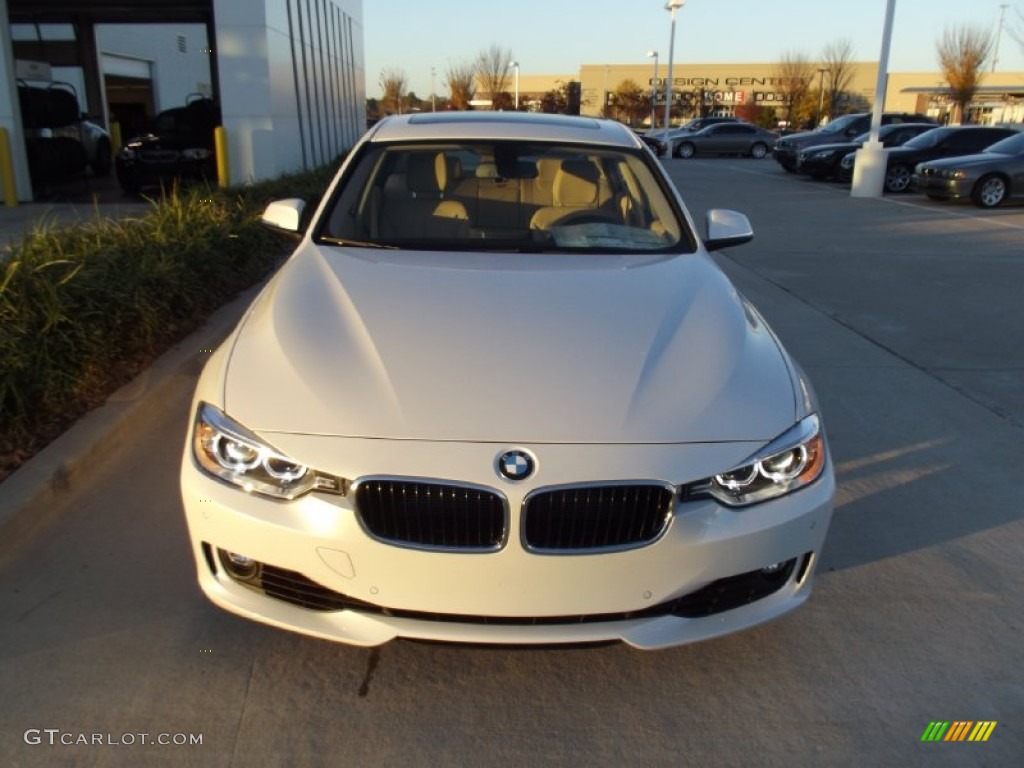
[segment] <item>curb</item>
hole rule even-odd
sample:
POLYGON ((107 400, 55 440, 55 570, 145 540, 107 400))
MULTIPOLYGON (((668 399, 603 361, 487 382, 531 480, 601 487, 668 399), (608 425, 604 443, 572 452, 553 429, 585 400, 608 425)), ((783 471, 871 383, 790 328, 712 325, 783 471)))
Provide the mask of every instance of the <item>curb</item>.
POLYGON ((228 336, 265 283, 266 278, 213 313, 202 327, 172 347, 133 380, 113 393, 104 404, 85 415, 65 432, 26 462, 0 484, 0 550, 10 550, 49 522, 86 477, 101 469, 110 457, 125 445, 136 441, 138 436, 169 402, 191 396, 198 375, 211 349, 217 346, 228 336))

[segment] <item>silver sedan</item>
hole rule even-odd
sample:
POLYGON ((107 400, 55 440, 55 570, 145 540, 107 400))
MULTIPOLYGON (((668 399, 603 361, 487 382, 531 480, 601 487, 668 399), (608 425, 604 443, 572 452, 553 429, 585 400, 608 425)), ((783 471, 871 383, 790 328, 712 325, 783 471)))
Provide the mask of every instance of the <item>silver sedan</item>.
POLYGON ((699 154, 716 155, 744 155, 760 159, 765 157, 778 139, 779 135, 748 123, 723 123, 710 126, 679 141, 676 156, 689 158, 699 154))
POLYGON ((952 158, 946 158, 917 164, 912 180, 914 187, 932 199, 943 200, 971 199, 978 207, 989 208, 998 206, 1008 199, 1024 197, 1024 132, 999 141, 977 154, 952 158))

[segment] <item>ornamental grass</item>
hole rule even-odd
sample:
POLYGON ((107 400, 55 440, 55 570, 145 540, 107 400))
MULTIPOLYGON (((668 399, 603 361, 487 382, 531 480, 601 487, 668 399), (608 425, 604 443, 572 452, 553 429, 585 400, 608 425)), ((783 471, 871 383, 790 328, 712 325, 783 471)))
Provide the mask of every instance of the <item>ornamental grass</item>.
POLYGON ((198 327, 215 310, 263 278, 280 263, 294 244, 270 232, 259 223, 260 214, 269 200, 302 196, 313 209, 335 169, 331 167, 227 190, 173 189, 150 200, 150 208, 135 218, 109 219, 99 215, 67 226, 43 220, 0 257, 0 481, 72 423, 148 366, 157 356, 198 327))

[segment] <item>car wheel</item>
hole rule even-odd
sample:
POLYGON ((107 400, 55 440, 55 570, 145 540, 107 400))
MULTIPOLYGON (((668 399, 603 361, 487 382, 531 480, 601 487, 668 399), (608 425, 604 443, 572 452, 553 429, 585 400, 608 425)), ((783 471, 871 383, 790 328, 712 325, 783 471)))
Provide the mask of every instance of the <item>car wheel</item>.
POLYGON ((693 144, 688 142, 680 143, 677 153, 679 157, 686 158, 692 158, 695 154, 695 148, 693 144))
POLYGON ((768 153, 768 148, 765 144, 758 142, 751 147, 750 154, 754 159, 763 159, 768 153))
POLYGON ((100 138, 97 142, 94 156, 90 165, 95 176, 100 177, 105 177, 109 175, 112 167, 112 159, 111 146, 109 140, 105 138, 100 138))
POLYGON ((974 203, 978 206, 984 208, 991 208, 999 206, 1006 198, 1008 190, 1006 180, 1001 176, 993 174, 982 177, 973 188, 971 196, 974 203))
POLYGON ((895 165, 887 170, 884 185, 886 191, 892 193, 897 193, 905 191, 910 186, 911 176, 911 169, 905 165, 895 165))

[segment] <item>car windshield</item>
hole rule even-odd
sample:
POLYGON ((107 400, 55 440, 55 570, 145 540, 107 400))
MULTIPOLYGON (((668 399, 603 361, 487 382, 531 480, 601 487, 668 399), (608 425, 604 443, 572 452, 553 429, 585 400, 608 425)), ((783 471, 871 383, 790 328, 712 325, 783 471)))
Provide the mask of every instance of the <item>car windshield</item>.
POLYGON ((1001 140, 989 146, 983 151, 987 153, 994 153, 1010 155, 1017 155, 1024 154, 1024 132, 1019 133, 1001 140))
POLYGON ((830 134, 842 134, 860 117, 857 115, 845 115, 832 121, 818 129, 821 133, 830 134))
POLYGON ((951 129, 947 127, 941 127, 928 130, 905 142, 902 146, 906 148, 917 149, 924 149, 934 147, 943 139, 948 135, 951 129))
MULTIPOLYGON (((890 134, 903 126, 895 123, 893 124, 879 126, 879 139, 885 139, 890 134)), ((871 133, 869 130, 851 139, 851 143, 864 144, 869 141, 871 133)))
POLYGON ((696 243, 665 182, 651 165, 646 152, 605 147, 512 141, 460 141, 423 143, 369 143, 349 163, 333 197, 320 220, 316 234, 318 242, 357 246, 435 250, 638 252, 665 252, 692 251, 696 243))

